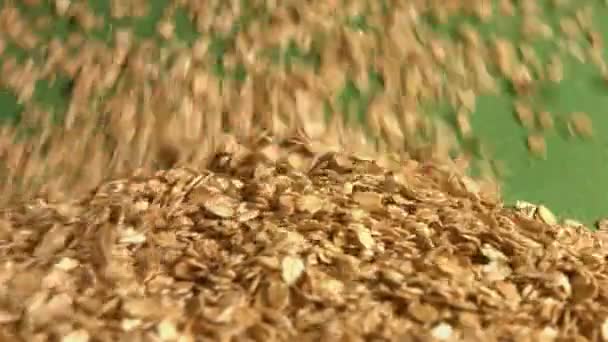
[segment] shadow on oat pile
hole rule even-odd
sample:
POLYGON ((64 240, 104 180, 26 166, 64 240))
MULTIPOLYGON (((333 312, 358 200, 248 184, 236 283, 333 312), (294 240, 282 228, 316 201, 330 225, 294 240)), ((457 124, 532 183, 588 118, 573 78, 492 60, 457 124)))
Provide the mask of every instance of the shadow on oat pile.
MULTIPOLYGON (((497 43, 495 51, 479 42, 475 31, 463 29, 464 41, 436 40, 422 19, 447 20, 454 12, 465 11, 483 21, 492 20, 492 2, 426 1, 205 1, 146 2, 109 0, 107 8, 97 8, 92 2, 31 0, 19 2, 4 0, 0 12, 1 84, 21 101, 19 125, 2 127, 2 201, 0 220, 0 340, 5 341, 521 341, 608 341, 608 287, 604 230, 590 231, 572 219, 560 223, 547 207, 522 202, 514 208, 504 206, 492 171, 474 180, 467 173, 472 157, 458 138, 472 133, 467 118, 474 109, 476 96, 496 90, 495 73, 502 73, 524 97, 538 75, 522 64, 511 67, 508 42, 497 43), (71 91, 62 117, 36 100, 37 87, 61 78, 71 91), (459 108, 455 128, 422 113, 423 105, 446 100, 459 108), (162 9, 151 28, 158 36, 148 35, 142 17, 157 6, 162 9), (54 26, 68 29, 61 38, 45 35, 54 26), (182 15, 192 27, 172 20, 182 15)), ((546 25, 534 19, 534 2, 498 1, 495 16, 518 7, 531 34, 548 35, 546 25)), ((587 117, 582 113, 571 127, 584 134, 587 117)), ((531 141, 534 153, 542 153, 544 146, 535 134, 531 141)), ((559 78, 554 63, 550 79, 559 78)))

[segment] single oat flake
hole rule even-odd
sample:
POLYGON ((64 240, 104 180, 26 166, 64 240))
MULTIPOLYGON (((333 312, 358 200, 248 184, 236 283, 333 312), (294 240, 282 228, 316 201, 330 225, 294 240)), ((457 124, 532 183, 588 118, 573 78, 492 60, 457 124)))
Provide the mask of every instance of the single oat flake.
POLYGON ((235 215, 235 204, 233 200, 228 197, 219 195, 221 196, 215 196, 210 198, 204 202, 203 207, 211 213, 219 217, 224 218, 229 218, 235 215))
POLYGON ((424 323, 429 322, 435 322, 439 316, 439 313, 435 307, 429 304, 416 303, 412 303, 408 308, 408 312, 416 319, 424 323))
POLYGON ((299 198, 298 198, 296 202, 296 206, 299 211, 307 212, 311 214, 314 214, 323 208, 323 201, 318 197, 314 195, 305 195, 299 198))
POLYGON ((536 212, 542 220, 546 223, 550 225, 556 225, 558 221, 554 214, 546 207, 543 205, 541 205, 537 207, 537 211, 536 212))
POLYGON ((359 242, 365 249, 370 249, 374 247, 375 242, 370 232, 367 228, 360 224, 357 224, 352 227, 355 231, 359 242))
POLYGON ((554 126, 554 121, 552 117, 550 112, 546 111, 540 111, 538 115, 538 120, 540 125, 543 130, 549 130, 553 128, 554 126))
POLYGON ((450 341, 452 337, 453 331, 453 327, 450 325, 444 322, 442 322, 434 327, 431 331, 432 336, 438 340, 441 341, 450 341))
POLYGON ((61 342, 87 342, 90 340, 90 336, 88 332, 85 330, 75 330, 64 336, 61 340, 61 342))
POLYGON ((570 120, 568 126, 569 131, 570 130, 571 134, 575 134, 585 138, 593 137, 593 126, 592 121, 588 114, 583 112, 575 112, 570 114, 570 120))
POLYGON ((353 200, 361 206, 361 208, 370 211, 380 210, 383 206, 382 205, 382 194, 377 193, 373 192, 356 192, 352 194, 353 200))
POLYGON ((601 324, 601 336, 604 341, 608 341, 608 318, 606 318, 601 324))
POLYGON ((543 136, 539 134, 531 134, 530 136, 529 134, 527 141, 530 152, 535 156, 544 158, 544 156, 545 158, 547 153, 547 149, 546 142, 544 136, 543 136))
POLYGON ((303 273, 305 269, 304 262, 300 258, 292 256, 288 256, 283 259, 281 264, 282 276, 283 281, 288 285, 292 285, 300 278, 303 273))

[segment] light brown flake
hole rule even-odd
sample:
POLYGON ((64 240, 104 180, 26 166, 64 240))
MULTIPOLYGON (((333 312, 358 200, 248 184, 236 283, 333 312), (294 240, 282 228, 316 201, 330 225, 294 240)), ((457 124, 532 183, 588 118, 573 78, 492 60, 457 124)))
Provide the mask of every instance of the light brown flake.
POLYGON ((158 23, 157 31, 161 36, 161 37, 167 40, 169 40, 173 38, 175 33, 175 25, 173 22, 169 21, 162 21, 158 23))
POLYGON ((521 213, 530 218, 534 217, 536 213, 538 207, 535 205, 526 201, 518 200, 515 204, 515 208, 521 213))
POLYGON ((543 130, 551 130, 554 126, 554 121, 552 116, 550 112, 548 111, 540 111, 538 114, 538 119, 540 126, 543 130))
POLYGON ((375 246, 375 242, 368 228, 367 228, 361 224, 352 224, 351 227, 354 231, 357 237, 358 242, 366 249, 371 249, 375 246))
POLYGON ((528 147, 530 151, 534 156, 541 157, 546 157, 547 152, 547 148, 544 136, 543 136, 539 134, 530 134, 528 137, 527 141, 528 143, 528 147))
POLYGON ((319 281, 317 285, 319 293, 323 296, 330 299, 337 301, 342 301, 344 287, 344 283, 336 279, 324 279, 319 281))
POLYGON ((580 28, 578 24, 575 19, 566 17, 564 17, 559 19, 559 25, 560 29, 563 34, 570 39, 577 39, 579 35, 580 37, 581 32, 580 28))
POLYGON ((436 339, 440 341, 448 341, 452 339, 453 337, 454 331, 453 327, 449 324, 444 322, 442 322, 438 324, 431 330, 431 335, 436 339))
POLYGON ((490 20, 493 16, 493 2, 490 0, 481 0, 476 2, 476 4, 474 8, 474 12, 479 19, 483 22, 489 22, 490 20))
POLYGON ((383 207, 382 202, 383 198, 382 194, 374 192, 364 191, 357 191, 359 192, 354 192, 352 196, 354 201, 359 204, 361 208, 369 211, 374 211, 381 210, 383 207))
POLYGON ((604 48, 599 48, 589 47, 587 50, 586 56, 587 56, 591 63, 599 69, 600 73, 604 73, 608 70, 608 66, 604 58, 603 49, 604 48))
POLYGON ((304 195, 297 199, 296 204, 296 208, 300 211, 309 213, 314 215, 314 214, 322 209, 324 205, 323 201, 318 197, 314 195, 304 195))
POLYGON ((555 83, 559 83, 563 80, 564 74, 564 69, 563 64, 559 56, 555 55, 553 55, 550 59, 549 63, 547 66, 547 75, 549 79, 550 80, 555 83))
POLYGON ((513 16, 515 13, 515 7, 513 4, 513 0, 500 0, 499 3, 499 9, 501 14, 507 16, 513 16))
POLYGON ((559 334, 557 330, 554 328, 550 326, 546 326, 541 330, 537 332, 537 337, 538 341, 542 341, 551 342, 556 340, 559 334))
POLYGON ((468 112, 462 109, 457 112, 456 117, 457 124, 461 135, 466 138, 472 136, 472 128, 470 123, 469 114, 468 112))
POLYGON ((55 12, 60 16, 64 16, 67 12, 71 4, 71 1, 69 0, 55 0, 54 2, 55 12))
POLYGON ((593 126, 592 121, 590 117, 587 113, 583 112, 575 112, 570 114, 569 119, 568 127, 571 133, 571 134, 575 134, 585 138, 589 138, 593 136, 593 126))
POLYGON ((179 334, 175 325, 173 322, 167 319, 165 319, 158 323, 156 327, 158 336, 161 341, 175 341, 179 338, 179 334))
POLYGON ((541 205, 537 207, 536 213, 542 221, 550 225, 554 225, 558 223, 558 221, 554 214, 545 206, 541 205))
POLYGON ((87 331, 83 329, 78 329, 80 330, 75 330, 62 337, 61 342, 87 342, 90 340, 90 336, 88 332, 87 331))
POLYGON ((512 283, 503 281, 500 281, 496 283, 496 287, 497 289, 501 294, 503 296, 513 305, 514 305, 518 304, 521 299, 521 298, 520 294, 516 286, 512 283))
POLYGON ((468 89, 466 90, 459 90, 458 93, 459 98, 463 107, 467 109, 470 112, 474 112, 476 108, 476 95, 472 89, 468 89))
POLYGON ((598 285, 593 277, 589 275, 580 272, 576 272, 571 278, 570 281, 572 288, 572 295, 574 302, 580 303, 595 298, 597 295, 599 290, 598 285))
POLYGON ((599 49, 603 48, 604 43, 602 34, 599 31, 595 30, 591 30, 586 32, 586 36, 588 41, 591 45, 591 47, 595 49, 599 49))
POLYGON ((221 195, 215 195, 206 200, 203 204, 203 206, 207 211, 216 216, 222 218, 229 218, 235 215, 236 204, 234 200, 229 197, 221 195))
POLYGON ((553 30, 550 25, 542 21, 539 17, 535 16, 528 17, 523 18, 521 30, 523 35, 526 39, 531 40, 539 38, 544 39, 549 39, 553 37, 553 30))
POLYGON ((405 279, 404 275, 394 270, 388 269, 382 269, 380 274, 381 274, 383 280, 393 285, 400 286, 405 279))
POLYGON ((521 95, 528 95, 532 90, 533 85, 534 81, 533 75, 531 71, 528 66, 523 63, 519 63, 514 66, 511 76, 511 80, 516 92, 521 95))
POLYGON ((161 306, 156 299, 152 298, 130 298, 122 304, 122 310, 130 316, 130 317, 144 319, 153 317, 157 317, 163 314, 163 310, 161 306))
POLYGON ((417 320, 423 323, 432 323, 436 321, 439 317, 439 311, 433 306, 429 304, 426 304, 415 302, 410 304, 407 309, 409 314, 413 316, 417 320))
POLYGON ((129 244, 133 245, 142 244, 146 241, 146 237, 144 233, 137 231, 131 227, 127 227, 129 228, 119 229, 118 242, 124 244, 129 244))
POLYGON ((601 323, 601 337, 602 337, 604 341, 608 340, 608 318, 601 323))
POLYGON ((460 36, 463 38, 466 43, 470 45, 471 48, 475 48, 475 49, 479 48, 481 39, 478 32, 471 26, 467 24, 464 24, 458 28, 460 36))
POLYGON ((585 226, 585 225, 577 220, 569 218, 567 218, 563 220, 563 224, 566 226, 574 228, 584 228, 585 226))
POLYGON ((8 324, 18 322, 21 316, 21 315, 17 313, 13 313, 8 311, 0 310, 0 324, 8 324))
POLYGON ((130 319, 126 318, 121 321, 121 322, 120 326, 123 331, 128 332, 132 331, 141 326, 142 324, 142 320, 140 319, 130 319))
POLYGON ((301 258, 294 256, 287 256, 283 258, 281 265, 281 273, 283 281, 288 285, 292 285, 295 284, 305 271, 305 267, 304 263, 301 258))
POLYGON ((290 292, 289 288, 285 283, 281 282, 273 282, 269 284, 266 293, 266 299, 270 307, 271 307, 277 310, 283 310, 289 305, 290 299, 290 292))
POLYGON ((64 257, 60 260, 54 266, 55 268, 68 272, 78 267, 80 265, 79 264, 78 260, 72 258, 66 257, 64 257))
POLYGON ((494 40, 493 43, 494 55, 495 61, 499 68, 502 75, 504 76, 511 77, 512 72, 515 66, 514 62, 516 58, 515 50, 511 42, 505 39, 500 38, 494 40))
POLYGON ((535 127, 534 112, 529 105, 518 100, 515 104, 515 112, 520 123, 527 129, 532 129, 535 127))
POLYGON ((431 52, 433 56, 438 63, 444 63, 447 57, 447 53, 445 47, 445 42, 440 40, 433 40, 429 43, 430 45, 431 52))

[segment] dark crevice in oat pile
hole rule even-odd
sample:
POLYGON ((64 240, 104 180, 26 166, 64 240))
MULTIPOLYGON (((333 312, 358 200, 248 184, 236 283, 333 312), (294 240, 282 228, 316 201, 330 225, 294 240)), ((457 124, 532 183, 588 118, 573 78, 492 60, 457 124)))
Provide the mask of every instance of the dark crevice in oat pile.
MULTIPOLYGON (((594 232, 569 219, 560 224, 548 208, 521 202, 514 208, 504 208, 491 171, 476 181, 466 176, 471 156, 459 148, 456 137, 475 139, 470 121, 479 95, 496 93, 502 76, 519 98, 514 105, 516 117, 528 131, 528 148, 542 158, 548 150, 543 133, 555 127, 551 112, 532 107, 531 98, 541 82, 560 83, 564 69, 557 54, 545 66, 526 43, 516 48, 507 39, 484 40, 471 26, 462 24, 453 40, 432 31, 429 21, 448 22, 449 15, 463 11, 485 23, 493 17, 490 1, 168 1, 155 28, 159 37, 149 38, 145 28, 131 29, 125 22, 136 21, 154 7, 145 1, 109 0, 105 21, 94 9, 95 1, 0 0, 0 86, 18 97, 22 111, 17 127, 2 126, 0 133, 0 278, 0 341, 66 342, 155 341, 608 341, 608 278, 605 228, 594 232), (37 102, 36 88, 58 81, 67 98, 62 115, 37 102), (457 131, 423 113, 425 104, 449 102, 457 131), (186 17, 193 30, 179 38, 173 17, 186 17), (62 25, 75 29, 44 42, 45 34, 62 25), (50 11, 49 17, 26 15, 29 6, 50 11)), ((537 1, 502 1, 496 6, 505 17, 520 11, 525 40, 553 40, 580 60, 588 57, 606 78, 608 72, 600 53, 602 37, 590 26, 591 7, 586 6, 561 21, 563 37, 538 18, 537 1), (572 37, 587 36, 590 46, 586 53, 572 37)), ((591 138, 594 132, 589 115, 574 111, 565 123, 570 134, 591 138)), ((555 7, 567 6, 567 1, 551 1, 555 7)))

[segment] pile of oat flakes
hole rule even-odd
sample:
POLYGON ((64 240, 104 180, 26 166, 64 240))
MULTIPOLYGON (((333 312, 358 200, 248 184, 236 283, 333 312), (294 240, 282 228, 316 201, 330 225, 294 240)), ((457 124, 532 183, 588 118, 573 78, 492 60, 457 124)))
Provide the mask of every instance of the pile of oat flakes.
POLYGON ((493 197, 482 193, 473 181, 437 164, 410 162, 387 170, 371 160, 330 153, 319 156, 309 170, 296 170, 283 158, 273 162, 261 153, 245 152, 219 155, 205 172, 181 168, 106 182, 80 201, 52 203, 42 198, 2 210, 0 234, 0 338, 5 341, 367 341, 598 341, 608 339, 608 300, 606 232, 590 232, 582 227, 559 225, 545 207, 525 211, 505 208, 493 197))
MULTIPOLYGON (((456 135, 474 136, 469 120, 479 95, 497 92, 497 78, 505 78, 517 92, 516 117, 530 132, 528 144, 533 153, 546 154, 543 133, 554 128, 551 113, 531 106, 529 96, 540 82, 561 82, 564 70, 558 55, 543 65, 530 47, 538 40, 554 40, 565 52, 594 64, 604 77, 608 72, 600 53, 602 41, 590 22, 592 8, 586 5, 561 21, 558 33, 540 18, 536 1, 376 1, 204 1, 168 1, 155 28, 160 37, 141 37, 124 24, 109 31, 110 42, 90 38, 88 34, 102 35, 105 20, 84 1, 5 0, 0 7, 1 86, 15 94, 24 107, 18 128, 2 126, 0 141, 0 340, 33 342, 154 341, 608 341, 608 274, 605 230, 591 232, 573 220, 560 223, 546 207, 523 203, 516 208, 504 208, 491 171, 476 182, 465 176, 470 156, 459 150, 456 135), (516 48, 507 39, 483 40, 471 25, 463 24, 455 40, 444 39, 425 24, 426 16, 442 22, 461 10, 485 23, 494 17, 520 15, 526 41, 516 48), (74 84, 61 125, 46 122, 53 114, 33 100, 38 80, 52 81, 62 75, 74 84), (453 105, 457 132, 424 114, 423 103, 442 100, 453 105), (352 117, 352 108, 338 104, 335 97, 347 87, 367 110, 363 129, 352 117), (182 42, 171 17, 183 10, 201 36, 182 42), (43 42, 41 37, 61 17, 78 28, 65 37, 43 42), (31 19, 23 8, 49 5, 54 14, 31 19), (32 139, 13 140, 22 128, 38 132, 32 139), (588 51, 577 39, 588 39, 588 51), (19 60, 14 50, 25 51, 19 60)), ((109 19, 145 16, 149 2, 110 1, 109 19)), ((573 134, 590 136, 594 133, 588 115, 574 112, 568 125, 573 134)), ((553 0, 553 6, 569 6, 566 0, 553 0)))

